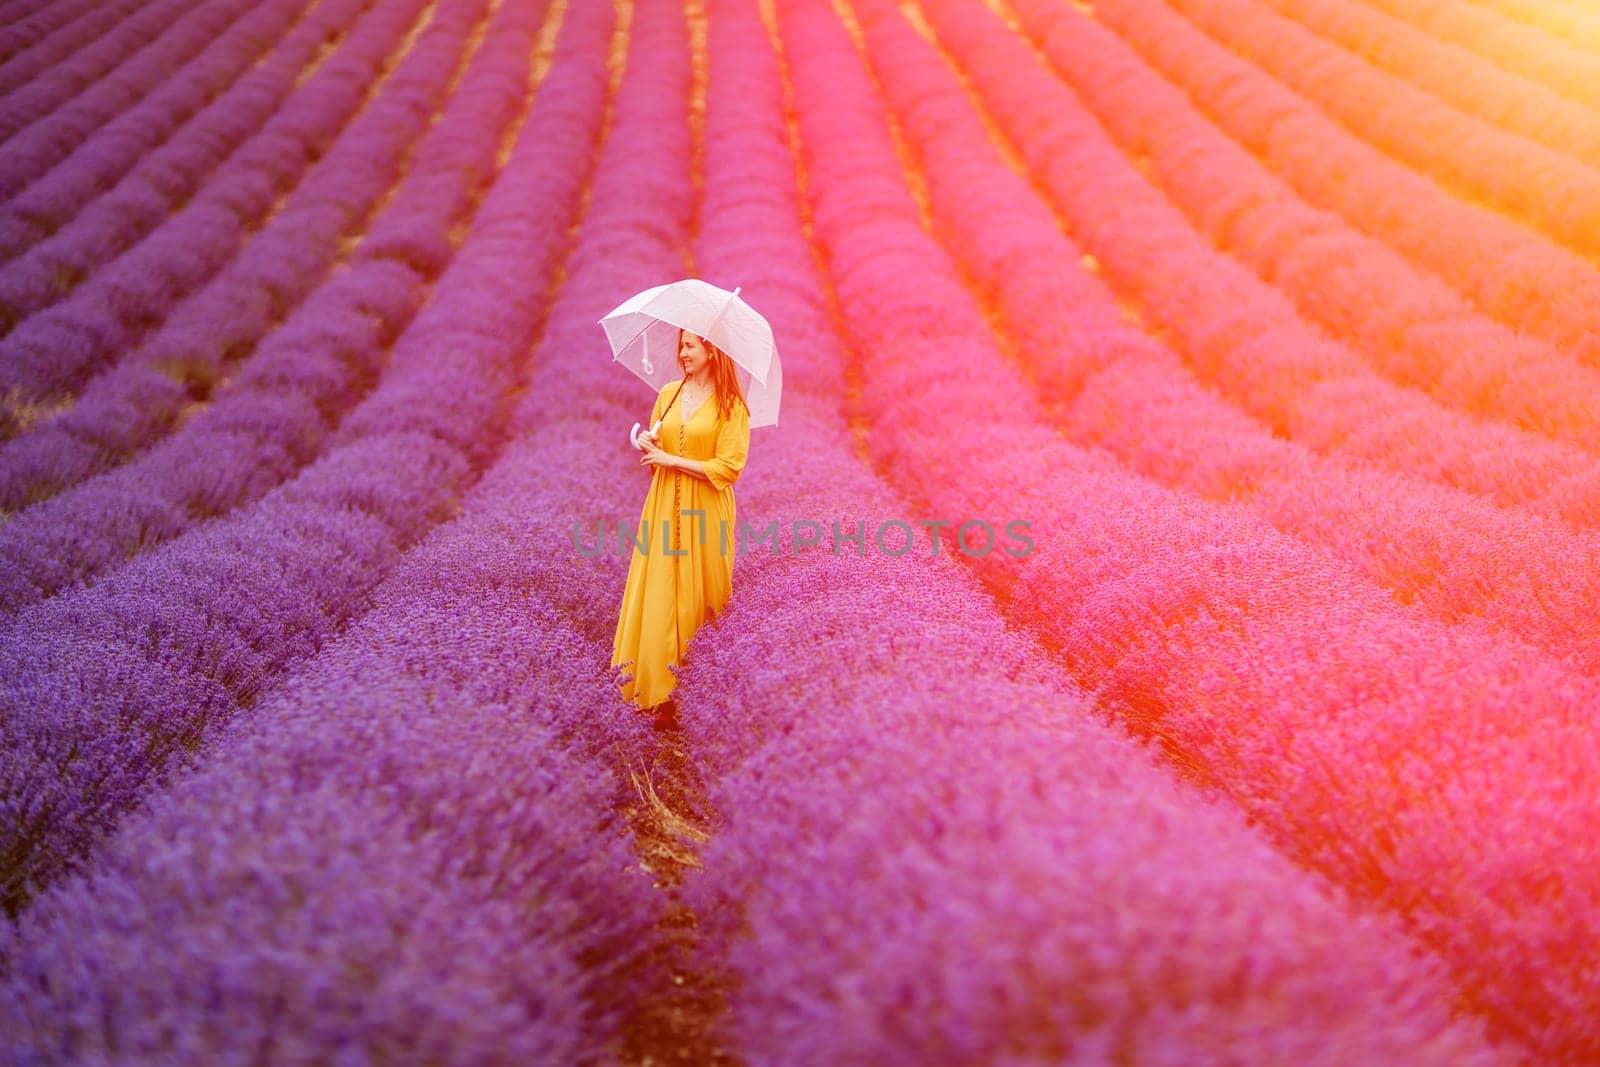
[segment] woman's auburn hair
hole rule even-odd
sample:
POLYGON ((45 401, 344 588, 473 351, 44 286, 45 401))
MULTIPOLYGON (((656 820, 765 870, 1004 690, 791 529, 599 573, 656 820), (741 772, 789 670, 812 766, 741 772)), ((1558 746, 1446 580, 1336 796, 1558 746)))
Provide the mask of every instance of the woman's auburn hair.
MULTIPOLYGON (((738 382, 733 361, 715 343, 694 333, 711 354, 713 387, 718 407, 718 418, 724 420, 732 416, 735 400, 748 411, 748 406, 738 382)), ((680 333, 693 332, 680 329, 680 333)))

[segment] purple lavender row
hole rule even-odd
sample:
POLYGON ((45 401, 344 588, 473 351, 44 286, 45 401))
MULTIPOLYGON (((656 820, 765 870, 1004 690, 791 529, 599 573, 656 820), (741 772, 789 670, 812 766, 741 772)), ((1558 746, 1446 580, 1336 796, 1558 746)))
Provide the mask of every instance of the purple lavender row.
POLYGON ((397 344, 385 381, 342 424, 327 454, 253 507, 165 544, 96 582, 26 610, 0 642, 0 889, 11 912, 77 858, 211 728, 249 708, 290 666, 314 654, 348 619, 359 613, 404 549, 457 511, 460 497, 499 449, 507 392, 519 383, 528 348, 541 325, 582 193, 606 95, 605 58, 612 13, 607 4, 568 7, 551 71, 539 85, 531 115, 429 304, 397 344))
MULTIPOLYGON (((27 143, 29 151, 54 161, 94 129, 121 111, 238 17, 249 6, 239 0, 208 0, 197 6, 190 0, 157 0, 119 23, 112 31, 48 69, 0 101, 0 138, 7 139, 6 147, 27 143)), ((31 154, 15 156, 8 154, 6 166, 0 169, 0 195, 10 196, 19 188, 11 170, 17 158, 34 165, 31 154)))
MULTIPOLYGON (((114 1033, 142 1053, 187 1063, 234 1055, 241 1042, 209 1034, 305 1033, 290 1058, 326 1059, 335 1033, 369 1054, 378 1042, 427 1051, 444 1062, 591 1062, 614 1033, 617 1012, 642 994, 634 954, 648 945, 655 908, 607 813, 616 783, 607 766, 642 754, 647 730, 606 677, 604 637, 580 637, 537 591, 563 571, 566 562, 539 551, 533 522, 557 505, 539 490, 546 454, 521 441, 512 443, 467 500, 465 516, 431 533, 372 594, 374 608, 210 747, 199 770, 129 820, 81 878, 60 883, 32 906, 7 951, 14 981, 0 988, 0 1017, 28 1048, 65 1042, 78 1055, 103 1051, 114 1033), (352 1008, 351 961, 412 955, 417 915, 456 919, 441 948, 447 958, 486 959, 466 980, 419 966, 396 969, 381 989, 384 1027, 352 1008), (423 789, 434 849, 385 837, 346 856, 377 814, 389 825, 398 804, 423 789), (507 1001, 556 1002, 545 1014, 571 1019, 566 988, 585 1002, 584 1039, 561 1043, 507 1001), (234 957, 232 994, 216 1000, 197 976, 234 957), (481 925, 507 906, 542 900, 524 924, 481 925), (582 969, 506 955, 525 942, 582 969), (127 1004, 145 999, 164 1006, 159 1029, 127 1004), (351 894, 362 907, 347 925, 327 918, 351 894), (287 880, 303 904, 287 909, 283 893, 250 888, 287 880), (488 888, 467 900, 454 890, 462 872, 488 888), (286 1022, 260 1010, 281 993, 291 1000, 286 1022), (294 990, 319 981, 328 995, 311 1005, 294 990), (447 772, 464 766, 472 772, 457 786, 447 772), (216 844, 202 851, 181 844, 197 837, 216 844), (441 1015, 459 1020, 451 1032, 439 1034, 441 1015), (547 884, 557 874, 580 893, 547 884)), ((641 139, 658 145, 664 63, 686 72, 680 31, 675 51, 657 30, 670 6, 652 2, 635 10, 628 75, 568 280, 558 295, 535 362, 555 366, 587 340, 612 291, 681 265, 671 233, 687 224, 686 137, 668 159, 638 156, 641 139)), ((686 128, 686 108, 666 116, 686 128)))
POLYGON ((609 766, 636 749, 643 722, 620 707, 597 708, 601 652, 513 580, 522 561, 503 551, 482 571, 482 542, 437 555, 440 570, 412 574, 413 594, 404 604, 369 616, 209 751, 205 764, 124 824, 84 874, 52 887, 15 926, 1 931, 0 1023, 12 1063, 129 1062, 188 1064, 427 1062, 461 1064, 598 1064, 643 972, 631 959, 651 933, 660 906, 613 813, 618 783, 609 766))
MULTIPOLYGON (((358 229, 358 223, 346 221, 361 203, 369 213, 381 192, 363 145, 344 142, 395 136, 417 120, 403 94, 386 109, 401 109, 401 117, 364 115, 241 254, 200 290, 180 304, 150 339, 92 381, 72 408, 0 448, 0 507, 17 510, 125 461, 180 424, 187 404, 212 397, 219 382, 230 375, 236 384, 267 357, 261 340, 275 325, 275 316, 305 299, 339 258, 340 229, 358 229), (336 156, 359 173, 325 173, 336 156)), ((406 162, 404 181, 371 222, 351 256, 356 262, 388 256, 431 280, 454 252, 452 233, 493 168, 499 136, 525 91, 531 39, 539 17, 521 0, 483 42, 484 54, 450 95, 445 112, 406 162)))
POLYGON ((10 92, 91 41, 143 4, 147 0, 116 0, 110 3, 98 3, 94 0, 60 0, 44 8, 33 2, 13 13, 15 17, 7 18, 8 7, 0 5, 0 96, 10 92))
MULTIPOLYGON (((678 687, 685 725, 721 818, 687 887, 707 938, 704 965, 727 967, 735 993, 725 1031, 749 1064, 844 1062, 971 1063, 1074 1058, 1087 1062, 1498 1062, 1474 1025, 1449 1021, 1449 986, 1390 926, 1352 911, 1248 829, 1238 815, 1187 790, 1071 692, 1032 642, 1018 638, 952 557, 818 555, 802 566, 758 554, 744 565, 730 610, 698 635, 678 687), (748 635, 758 628, 783 658, 753 657, 748 635)), ((758 289, 800 380, 838 389, 845 358, 815 295, 826 291, 802 234, 778 68, 759 16, 747 0, 717 0, 711 7, 706 157, 722 161, 708 172, 696 258, 702 270, 758 289)), ((798 392, 786 397, 784 454, 742 479, 741 510, 785 523, 817 514, 871 520, 905 508, 853 454, 835 401, 798 392)))
MULTIPOLYGON (((18 192, 0 210, 0 259, 13 260, 78 217, 86 205, 138 172, 147 181, 159 174, 159 186, 172 202, 181 201, 269 114, 332 31, 341 30, 354 17, 335 3, 306 4, 306 0, 277 0, 258 6, 213 41, 204 52, 140 102, 119 113, 46 171, 28 167, 33 160, 19 157, 29 133, 0 148, 0 171, 18 192)), ((36 157, 40 167, 48 165, 45 157, 36 157)))
MULTIPOLYGON (((215 275, 270 215, 273 203, 289 192, 366 103, 368 90, 397 59, 395 50, 426 0, 379 0, 370 17, 362 19, 339 48, 208 181, 178 212, 155 187, 142 195, 144 211, 103 219, 87 233, 74 229, 69 248, 52 247, 51 259, 69 274, 84 275, 112 254, 116 257, 74 287, 65 299, 24 321, 0 342, 0 383, 17 388, 24 401, 81 386, 89 374, 119 357, 156 324, 180 298, 215 275), (152 223, 165 219, 147 239, 129 247, 152 223)), ((34 298, 24 299, 10 272, 0 273, 0 310, 31 305, 31 300, 54 295, 36 291, 34 298)))
MULTIPOLYGON (((194 301, 207 311, 305 300, 235 373, 229 387, 175 433, 128 464, 22 512, 0 531, 0 611, 13 612, 178 535, 198 521, 250 504, 319 455, 339 421, 381 377, 392 344, 425 300, 431 279, 411 263, 357 248, 351 264, 318 289, 337 258, 343 233, 360 229, 414 157, 465 187, 474 173, 488 168, 523 94, 505 87, 527 85, 531 42, 547 0, 505 0, 485 34, 488 0, 467 0, 439 11, 381 94, 320 162, 246 253, 194 301), (457 121, 446 142, 421 138, 462 68, 471 61, 478 82, 502 88, 498 105, 487 107, 481 93, 431 129, 434 133, 457 121), (494 44, 474 57, 468 38, 494 44)), ((152 368, 152 361, 124 359, 125 379, 143 387, 116 406, 93 405, 132 444, 141 428, 177 423, 188 400, 184 384, 152 368), (168 383, 162 394, 151 395, 150 379, 168 383)), ((198 344, 216 352, 216 339, 204 337, 208 316, 175 318, 154 349, 165 360, 182 361, 198 344)), ((270 325, 258 315, 228 342, 240 348, 270 325)), ((425 217, 420 222, 440 227, 435 240, 449 248, 451 219, 425 217)), ((187 372, 198 381, 224 370, 201 363, 187 372)), ((458 189, 446 202, 468 209, 470 189, 458 189)), ((406 206, 393 201, 386 213, 406 206)))

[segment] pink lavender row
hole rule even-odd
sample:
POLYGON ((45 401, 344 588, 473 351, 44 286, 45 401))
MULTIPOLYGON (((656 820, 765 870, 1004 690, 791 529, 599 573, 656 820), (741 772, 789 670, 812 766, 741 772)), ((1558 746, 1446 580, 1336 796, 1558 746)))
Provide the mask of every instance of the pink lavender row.
POLYGON ((143 4, 146 0, 118 0, 100 4, 93 0, 60 0, 42 8, 30 0, 22 0, 26 6, 0 6, 0 95, 7 94, 87 45, 143 4))
MULTIPOLYGON (((507 9, 481 46, 485 51, 451 92, 443 113, 418 144, 402 136, 426 118, 410 100, 421 88, 388 93, 364 113, 240 254, 199 291, 179 304, 152 337, 92 382, 74 406, 0 448, 0 507, 20 509, 129 459, 178 424, 188 403, 215 395, 218 380, 253 378, 281 342, 262 341, 280 314, 306 298, 340 257, 341 234, 364 225, 356 217, 381 200, 382 206, 351 255, 355 262, 392 258, 428 279, 438 275, 454 252, 453 234, 493 167, 503 129, 526 94, 527 70, 539 15, 521 0, 507 9), (373 160, 403 166, 404 180, 392 190, 373 160), (403 165, 385 144, 410 144, 403 165)), ((441 18, 453 25, 462 15, 445 13, 441 18)))
MULTIPOLYGON (((1044 42, 1057 69, 1127 153, 1145 160, 1144 171, 1212 242, 1291 298, 1300 315, 1323 326, 1365 355, 1378 373, 1398 383, 1424 390, 1438 401, 1475 417, 1487 417, 1592 451, 1600 451, 1600 370, 1538 338, 1529 338, 1480 314, 1468 300, 1373 236, 1361 234, 1344 219, 1304 204, 1289 186, 1198 114, 1179 90, 1162 80, 1113 34, 1086 18, 1052 19, 1041 5, 1022 5, 1047 35, 1044 42)), ((1015 38, 996 24, 989 33, 1025 55, 1015 38)), ((975 63, 990 63, 964 40, 959 47, 975 63)))
MULTIPOLYGON (((1214 41, 1166 5, 1135 0, 1110 0, 1096 5, 1096 23, 1113 30, 1168 79, 1179 85, 1206 117, 1271 166, 1306 202, 1340 213, 1365 232, 1381 239, 1450 283, 1486 312, 1591 363, 1600 360, 1600 337, 1594 329, 1594 309, 1600 302, 1600 279, 1589 260, 1475 202, 1462 200, 1371 146, 1263 70, 1214 41)), ((1029 35, 1053 51, 1050 38, 1065 35, 1049 27, 1060 17, 1038 4, 1012 4, 1030 26, 1029 35)))
POLYGON ((155 0, 122 21, 112 30, 0 100, 0 138, 5 138, 7 165, 0 173, 0 196, 13 196, 33 168, 56 161, 85 136, 147 92, 248 9, 238 0, 208 0, 198 5, 180 0, 155 0), (13 178, 17 160, 27 169, 13 178))
MULTIPOLYGON (((869 59, 921 167, 912 181, 925 187, 936 230, 1001 316, 1011 349, 1024 354, 1041 400, 1073 441, 1106 449, 1132 469, 1164 484, 1221 501, 1242 500, 1278 528, 1350 564, 1405 602, 1422 604, 1442 620, 1484 619, 1591 674, 1600 674, 1600 650, 1585 624, 1600 589, 1600 558, 1591 542, 1553 521, 1497 508, 1481 498, 1286 441, 1199 382, 1177 355, 1121 322, 1113 293, 1079 268, 1084 252, 1061 234, 1049 210, 1001 158, 956 76, 892 3, 858 0, 869 59)), ((1002 82, 1056 116, 1070 114, 1077 104, 1061 89, 1055 97, 1040 87, 1050 78, 1040 61, 994 15, 967 5, 925 0, 933 28, 989 88, 1002 82)), ((1206 171, 1203 152, 1178 153, 1192 172, 1206 171)), ((1160 123, 1129 100, 1132 122, 1160 123)), ((1020 106, 1008 93, 993 100, 995 111, 1020 106)), ((1138 80, 1106 72, 1103 80, 1137 88, 1138 80)), ((1103 209, 1107 201, 1103 186, 1084 193, 1103 209)), ((1409 427, 1419 433, 1429 424, 1420 419, 1409 427)))
POLYGON ((36 0, 4 0, 0 5, 0 65, 11 63, 58 30, 84 23, 92 30, 90 40, 105 34, 150 0, 115 0, 100 4, 85 3, 80 0, 56 0, 43 6, 36 0))
MULTIPOLYGON (((1194 373, 1281 435, 1319 453, 1340 454, 1447 487, 1478 493, 1494 503, 1584 526, 1600 521, 1600 472, 1590 455, 1526 430, 1474 419, 1379 377, 1350 347, 1307 324, 1286 296, 1219 251, 1132 165, 1073 94, 1031 59, 1020 67, 988 63, 963 44, 962 33, 984 28, 957 8, 938 6, 946 25, 963 27, 943 35, 966 59, 995 120, 1023 155, 1028 171, 1110 277, 1141 300, 1142 308, 1181 346, 1194 373), (1120 205, 1115 213, 1104 210, 1108 196, 1120 205)), ((1046 5, 1017 3, 1026 20, 1048 17, 1046 5)), ((1047 47, 1065 31, 1042 30, 1047 47)), ((1114 39, 1101 42, 1114 52, 1114 39)))
POLYGON ((1467 999, 1487 1012, 1498 1031, 1552 1054, 1593 1057, 1596 1036, 1586 1023, 1596 990, 1588 961, 1600 939, 1600 865, 1589 816, 1600 809, 1600 741, 1591 729, 1597 686, 1527 646, 1473 625, 1445 626, 1241 508, 1204 503, 1132 474, 1110 457, 1066 443, 1047 423, 1025 381, 998 356, 984 315, 962 288, 957 266, 923 233, 878 104, 843 27, 831 13, 786 8, 782 36, 790 62, 814 226, 860 366, 859 419, 873 428, 866 449, 912 505, 942 516, 971 516, 1002 506, 1040 531, 1032 555, 964 557, 1016 625, 1029 626, 1066 672, 1139 731, 1154 734, 1246 812, 1292 859, 1332 877, 1354 896, 1392 912, 1451 965, 1467 999), (941 460, 963 432, 959 477, 941 460))
MULTIPOLYGON (((705 941, 702 966, 726 970, 734 992, 723 1030, 744 1063, 902 1062, 981 1063, 1014 1058, 1194 1062, 1498 1061, 1472 1023, 1451 1023, 1446 983, 1380 920, 1357 914, 1248 830, 1237 814, 1186 789, 1057 677, 1037 648, 1006 625, 951 555, 860 558, 826 553, 744 559, 729 611, 698 634, 678 686, 684 721, 719 817, 688 887, 705 941), (752 633, 784 655, 752 657, 752 633)), ((797 381, 825 385, 786 397, 785 428, 741 480, 741 512, 785 525, 797 516, 899 514, 904 504, 854 456, 830 386, 842 383, 844 359, 827 320, 801 228, 778 66, 754 5, 737 0, 711 7, 706 132, 707 178, 695 259, 703 273, 743 279, 788 343, 797 381)))
POLYGON ((1413 24, 1437 39, 1452 41, 1492 60, 1503 68, 1535 80, 1577 102, 1600 108, 1600 57, 1589 55, 1532 27, 1521 24, 1500 13, 1465 0, 1372 0, 1375 6, 1413 24))
MULTIPOLYGON (((33 1046, 71 1034, 76 1048, 93 1052, 127 1029, 143 1049, 189 1061, 234 1053, 265 1032, 305 1034, 293 1051, 306 1058, 328 1058, 337 1037, 367 1052, 423 1047, 446 1062, 590 1062, 656 973, 637 956, 651 945, 657 908, 608 811, 617 796, 616 764, 632 767, 649 749, 647 720, 621 701, 606 669, 609 634, 585 634, 544 595, 570 571, 569 557, 542 551, 540 529, 560 507, 546 443, 518 436, 464 501, 461 516, 429 534, 371 594, 372 609, 209 747, 203 766, 128 820, 81 878, 58 883, 28 910, 8 951, 15 981, 0 989, 0 1015, 33 1046), (375 996, 349 984, 350 971, 398 956, 375 996), (212 999, 201 980, 222 958, 239 994, 212 999), (128 1004, 128 989, 162 1006, 166 1039, 128 1004), (426 935, 445 922, 443 975, 426 958, 426 935), (279 994, 289 997, 289 1024, 261 1008, 279 994), (375 845, 354 847, 377 822, 386 831, 375 845), (584 1005, 582 1044, 567 1024, 584 1005), (197 837, 215 844, 202 852, 176 843, 197 837), (311 984, 325 991, 319 1003, 295 991, 311 984), (233 896, 227 915, 212 901, 233 896)), ((675 240, 688 225, 687 41, 662 33, 673 5, 654 1, 634 8, 625 80, 569 273, 533 363, 570 369, 617 286, 636 286, 681 262, 675 240), (641 158, 641 143, 662 151, 641 158)), ((626 389, 605 360, 582 362, 583 371, 626 389)), ((604 13, 609 4, 568 8, 569 20, 604 13)), ((563 428, 611 434, 580 416, 563 428)), ((604 78, 603 51, 582 74, 604 78)), ((530 389, 521 408, 551 403, 530 389)))
POLYGON ((1284 17, 1255 6, 1250 0, 1174 0, 1173 6, 1221 43, 1259 65, 1288 88, 1295 90, 1382 151, 1464 196, 1478 198, 1586 256, 1600 252, 1600 194, 1588 165, 1508 133, 1460 112, 1420 89, 1372 67, 1284 17))
POLYGON ((274 203, 291 190, 366 102, 368 90, 395 61, 394 51, 424 6, 423 0, 380 0, 371 17, 361 20, 341 47, 272 116, 179 211, 155 186, 134 194, 144 210, 111 213, 35 249, 0 273, 0 305, 18 312, 45 309, 24 319, 0 343, 0 379, 19 389, 24 400, 77 390, 94 371, 115 361, 156 325, 179 299, 212 277, 269 217, 274 203), (69 276, 85 278, 58 301, 59 289, 39 269, 48 263, 69 276))
POLYGON ((252 131, 262 123, 331 32, 341 31, 353 18, 353 10, 338 4, 305 4, 300 0, 282 0, 259 6, 215 38, 202 53, 138 103, 121 111, 55 164, 39 154, 27 155, 23 137, 0 147, 0 168, 7 172, 17 192, 0 209, 0 256, 12 261, 77 218, 87 205, 136 173, 144 182, 159 174, 158 186, 172 202, 180 202, 252 131))
MULTIPOLYGON (((0 555, 7 576, 0 580, 0 610, 10 613, 73 585, 181 533, 200 519, 221 515, 254 501, 318 456, 343 417, 382 377, 391 346, 427 298, 430 279, 413 264, 357 248, 351 264, 323 285, 345 230, 359 229, 414 157, 463 186, 492 165, 504 131, 526 94, 503 92, 508 83, 526 87, 532 42, 546 0, 507 0, 482 38, 496 43, 473 58, 462 49, 487 17, 487 0, 467 0, 439 13, 409 52, 391 82, 308 176, 245 254, 195 300, 202 310, 221 311, 223 300, 263 308, 268 299, 306 301, 236 369, 226 389, 175 433, 117 469, 24 511, 0 530, 0 555), (502 88, 500 107, 486 107, 481 90, 448 117, 461 126, 429 144, 422 136, 435 109, 471 57, 471 79, 502 88)), ((175 381, 163 397, 135 394, 132 403, 95 406, 134 451, 134 434, 178 421, 188 397, 175 381)), ((192 316, 159 335, 153 348, 164 360, 181 359, 196 347, 215 345, 192 316)), ((133 356, 122 363, 135 387, 160 372, 133 356)), ((463 188, 446 197, 438 181, 426 185, 443 207, 469 208, 463 188)), ((430 212, 413 223, 438 227, 437 242, 448 244, 452 220, 430 212)), ((230 342, 241 347, 270 326, 259 313, 230 342)), ((224 371, 196 360, 195 378, 224 371)), ((406 210, 411 197, 389 202, 384 211, 406 210)))
POLYGON ((6 906, 12 911, 90 848, 103 831, 213 728, 248 709, 290 666, 314 654, 344 622, 364 609, 370 591, 391 571, 402 551, 456 511, 462 494, 499 449, 507 394, 523 380, 525 355, 545 316, 569 226, 577 211, 606 93, 604 60, 612 12, 604 5, 578 5, 567 10, 553 66, 539 86, 532 112, 430 303, 398 341, 384 382, 343 422, 322 458, 249 509, 186 534, 83 588, 24 611, 0 641, 0 797, 0 870, 6 906))
POLYGON ((1 934, 0 1022, 12 1062, 129 1060, 192 1065, 317 1062, 598 1063, 646 972, 634 958, 651 935, 660 908, 614 812, 618 784, 611 765, 632 761, 645 720, 595 698, 607 683, 592 666, 602 653, 514 578, 523 560, 502 551, 482 570, 487 544, 424 554, 437 570, 410 569, 408 599, 367 617, 209 749, 205 764, 125 821, 83 875, 60 882, 1 934))
POLYGON ((1390 15, 1364 6, 1323 0, 1271 0, 1267 6, 1360 57, 1374 68, 1386 71, 1474 117, 1593 166, 1600 164, 1600 137, 1591 108, 1564 98, 1519 76, 1499 69, 1463 47, 1439 40, 1390 15))

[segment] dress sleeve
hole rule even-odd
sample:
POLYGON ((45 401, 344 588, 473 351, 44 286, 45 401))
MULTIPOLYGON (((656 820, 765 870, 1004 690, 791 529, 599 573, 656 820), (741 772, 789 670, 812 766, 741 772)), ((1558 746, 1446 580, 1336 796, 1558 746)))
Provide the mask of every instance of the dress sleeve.
POLYGON ((667 389, 660 390, 653 407, 649 422, 643 429, 649 430, 661 419, 668 402, 668 396, 667 389))
POLYGON ((750 427, 748 408, 742 404, 737 404, 732 415, 718 426, 714 457, 704 462, 705 472, 710 483, 720 492, 736 482, 746 462, 748 451, 750 427))

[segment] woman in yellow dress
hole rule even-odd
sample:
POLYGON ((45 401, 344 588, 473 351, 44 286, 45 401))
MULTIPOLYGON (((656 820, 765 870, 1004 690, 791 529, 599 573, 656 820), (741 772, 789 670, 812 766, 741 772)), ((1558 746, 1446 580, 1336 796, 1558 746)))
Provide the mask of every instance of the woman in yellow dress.
POLYGON ((677 683, 667 666, 681 662, 690 639, 707 618, 721 611, 729 600, 736 539, 736 512, 733 485, 747 462, 750 413, 737 380, 733 361, 712 343, 688 331, 679 330, 679 359, 685 375, 659 390, 648 426, 661 421, 658 437, 640 435, 641 466, 651 470, 652 480, 641 514, 614 639, 612 666, 632 666, 633 676, 622 685, 622 696, 644 709, 665 703, 677 683))

